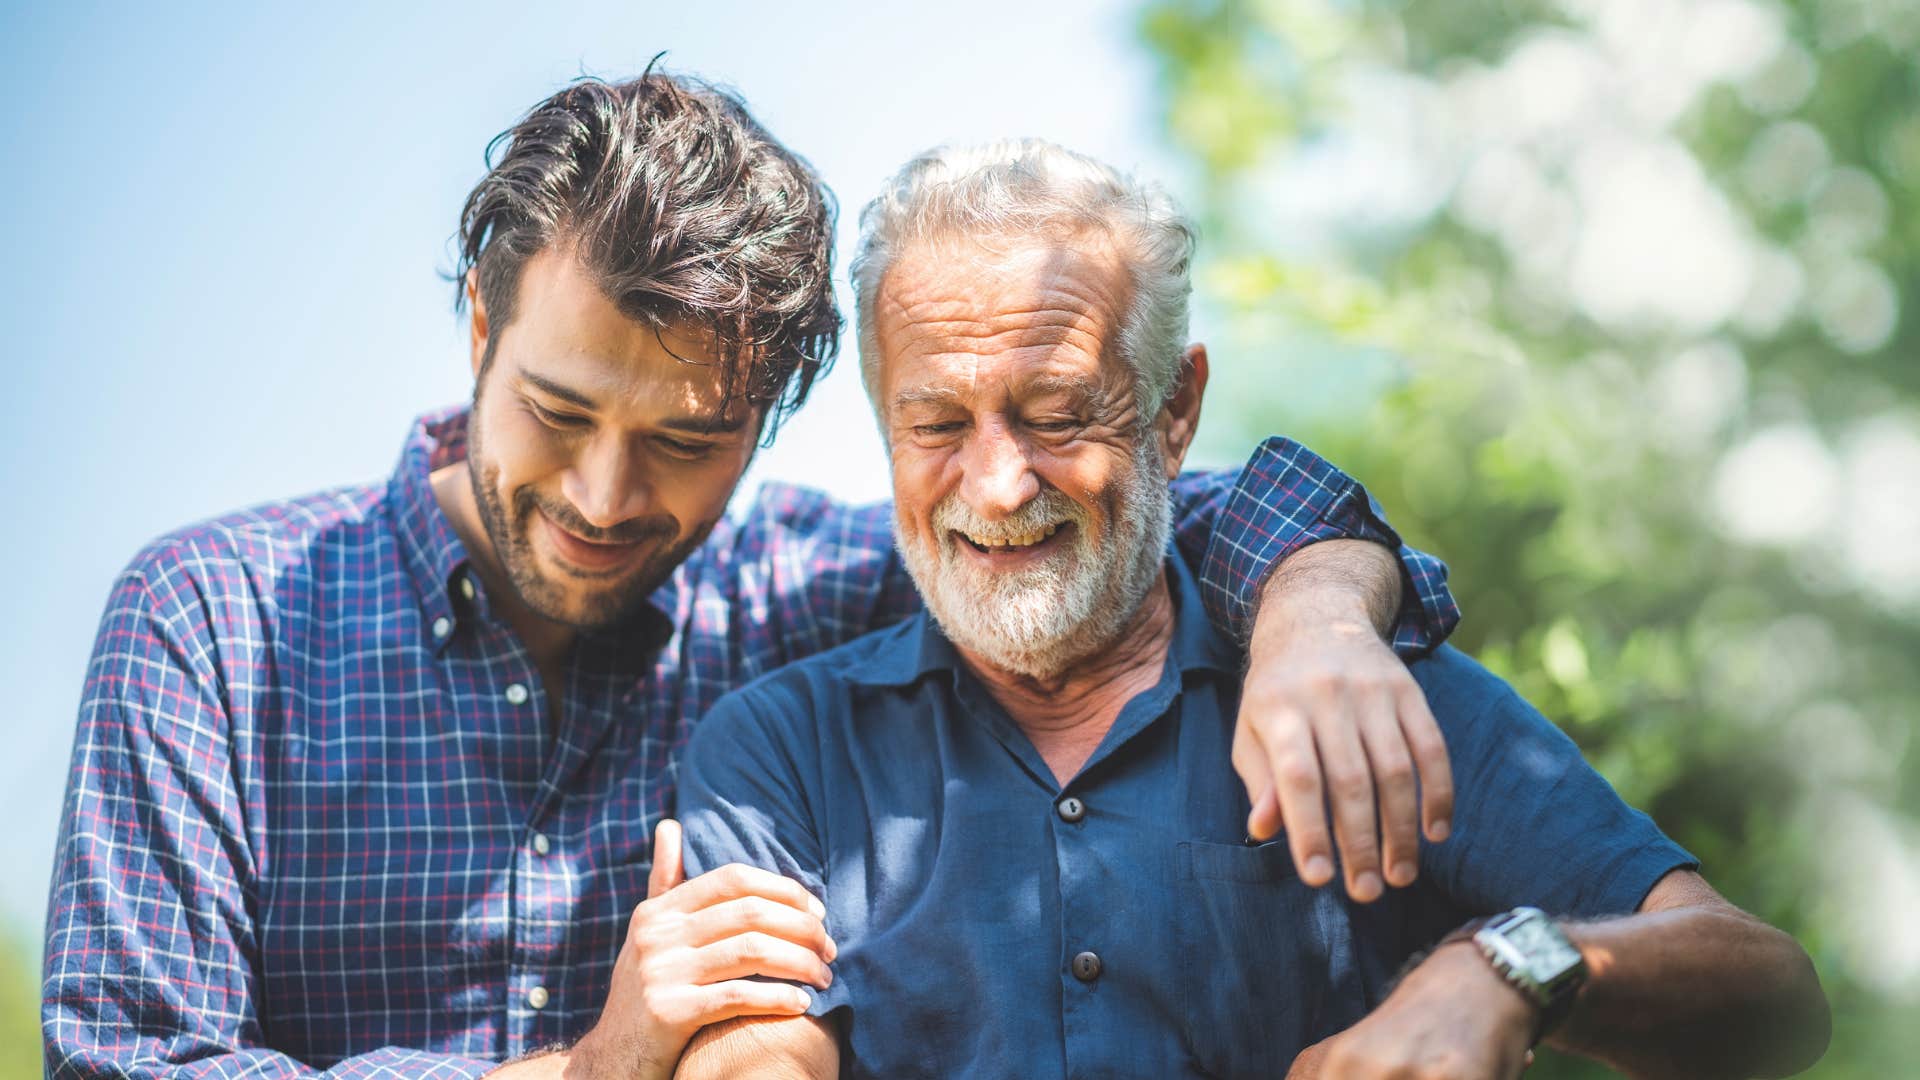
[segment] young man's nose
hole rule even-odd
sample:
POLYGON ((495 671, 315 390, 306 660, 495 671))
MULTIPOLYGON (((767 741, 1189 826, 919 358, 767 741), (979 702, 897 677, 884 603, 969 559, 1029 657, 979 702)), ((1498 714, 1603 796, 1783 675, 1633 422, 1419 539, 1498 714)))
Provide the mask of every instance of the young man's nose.
POLYGON ((594 441, 563 477, 562 493, 586 522, 598 529, 609 529, 647 513, 652 501, 651 483, 642 464, 624 440, 606 437, 594 441))

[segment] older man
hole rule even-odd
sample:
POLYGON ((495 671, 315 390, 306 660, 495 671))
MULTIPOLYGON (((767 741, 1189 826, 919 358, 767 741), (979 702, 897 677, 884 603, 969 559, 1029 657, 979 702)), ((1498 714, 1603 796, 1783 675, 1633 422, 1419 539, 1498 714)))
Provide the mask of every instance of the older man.
POLYGON ((680 773, 690 869, 738 860, 794 876, 824 900, 838 949, 833 980, 803 1017, 730 1022, 704 1030, 681 1063, 680 1075, 1062 1076, 1306 1075, 1514 1077, 1540 1036, 1638 1073, 1706 1077, 1803 1068, 1825 1044, 1826 1005, 1805 955, 1792 940, 1725 903, 1695 871, 1696 862, 1614 794, 1562 735, 1486 670, 1449 648, 1411 666, 1439 719, 1461 780, 1451 841, 1422 845, 1420 882, 1369 907, 1301 883, 1282 848, 1246 837, 1247 798, 1227 765, 1242 657, 1206 623, 1191 574, 1169 553, 1168 486, 1192 441, 1209 369, 1203 347, 1183 344, 1191 234, 1170 201, 1092 161, 1039 142, 935 153, 910 164, 867 212, 855 274, 867 381, 892 453, 897 538, 927 613, 775 674, 722 701, 696 734, 680 773), (1442 941, 1393 988, 1408 956, 1442 941))

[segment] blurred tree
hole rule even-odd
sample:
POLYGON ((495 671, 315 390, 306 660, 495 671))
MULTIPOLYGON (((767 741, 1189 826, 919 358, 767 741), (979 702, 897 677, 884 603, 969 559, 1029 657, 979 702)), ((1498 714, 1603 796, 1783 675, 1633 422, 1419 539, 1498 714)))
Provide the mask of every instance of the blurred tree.
POLYGON ((31 948, 9 935, 0 935, 0 1080, 32 1080, 43 1075, 39 1017, 39 980, 37 948, 31 948))
MULTIPOLYGON (((1467 617, 1456 637, 1566 727, 1616 785, 1704 860, 1706 873, 1733 901, 1796 934, 1813 954, 1836 1011, 1835 1040, 1818 1076, 1911 1076, 1920 1042, 1912 1011, 1920 1001, 1920 755, 1912 747, 1920 685, 1920 321, 1901 317, 1920 301, 1920 8, 1907 0, 1452 0, 1444 5, 1348 0, 1164 0, 1145 9, 1141 25, 1161 78, 1165 130, 1182 157, 1203 231, 1200 318, 1215 340, 1215 435, 1287 430, 1362 477, 1410 540, 1447 557, 1467 617)), ((1552 1058, 1529 1076, 1607 1075, 1590 1064, 1552 1058)))

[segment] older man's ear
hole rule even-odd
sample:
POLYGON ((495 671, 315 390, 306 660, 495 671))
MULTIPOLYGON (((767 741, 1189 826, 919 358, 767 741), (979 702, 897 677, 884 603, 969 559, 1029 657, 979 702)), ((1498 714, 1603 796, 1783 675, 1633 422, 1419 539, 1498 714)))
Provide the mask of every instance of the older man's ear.
POLYGON ((1187 346, 1184 352, 1178 381, 1154 421, 1155 437, 1159 440, 1168 481, 1176 479, 1196 431, 1209 370, 1205 345, 1196 342, 1187 346))

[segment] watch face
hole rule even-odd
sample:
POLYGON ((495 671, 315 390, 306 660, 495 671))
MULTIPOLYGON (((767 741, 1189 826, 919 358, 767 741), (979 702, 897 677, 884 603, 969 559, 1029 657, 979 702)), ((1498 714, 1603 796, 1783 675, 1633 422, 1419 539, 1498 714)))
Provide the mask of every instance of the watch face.
POLYGON ((1544 918, 1534 918, 1504 929, 1502 934, 1525 956, 1528 974, 1540 985, 1549 984, 1559 975, 1580 962, 1580 953, 1567 942, 1563 935, 1544 918))

